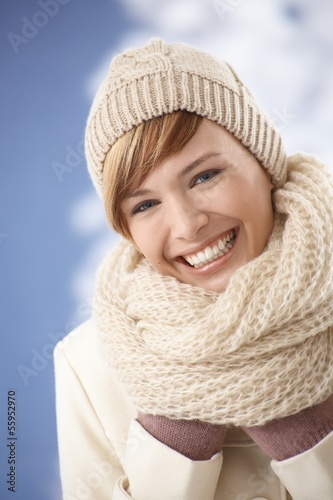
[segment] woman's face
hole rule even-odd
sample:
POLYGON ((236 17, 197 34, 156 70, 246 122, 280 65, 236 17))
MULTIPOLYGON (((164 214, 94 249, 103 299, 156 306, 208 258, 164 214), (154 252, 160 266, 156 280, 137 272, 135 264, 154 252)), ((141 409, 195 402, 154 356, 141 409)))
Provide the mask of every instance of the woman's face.
POLYGON ((137 247, 155 269, 165 275, 173 276, 181 282, 201 287, 209 291, 222 292, 227 286, 230 278, 237 269, 263 252, 273 227, 273 212, 271 200, 272 185, 268 175, 248 150, 232 135, 217 124, 205 118, 196 133, 180 152, 164 161, 153 170, 137 191, 123 201, 121 206, 126 218, 131 235, 137 247))

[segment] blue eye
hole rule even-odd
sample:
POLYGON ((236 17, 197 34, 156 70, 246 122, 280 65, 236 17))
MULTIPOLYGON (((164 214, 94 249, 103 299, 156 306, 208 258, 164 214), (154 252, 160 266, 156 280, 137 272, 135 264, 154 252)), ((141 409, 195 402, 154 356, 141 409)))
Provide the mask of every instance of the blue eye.
POLYGON ((157 202, 153 201, 146 201, 144 202, 133 209, 132 213, 134 214, 147 211, 148 210, 153 206, 157 204, 157 202))
POLYGON ((221 172, 218 170, 212 170, 203 173, 197 176, 194 180, 194 185, 200 184, 208 181, 217 175, 217 174, 221 172))

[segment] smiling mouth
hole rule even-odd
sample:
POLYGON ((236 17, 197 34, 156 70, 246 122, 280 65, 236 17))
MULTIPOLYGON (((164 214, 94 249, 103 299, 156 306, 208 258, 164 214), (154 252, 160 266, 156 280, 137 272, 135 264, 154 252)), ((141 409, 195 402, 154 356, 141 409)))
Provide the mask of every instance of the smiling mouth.
POLYGON ((197 253, 189 256, 182 256, 181 258, 184 263, 189 266, 195 268, 199 268, 227 254, 232 248, 235 242, 237 235, 237 228, 233 228, 229 233, 222 238, 217 239, 217 240, 197 253))

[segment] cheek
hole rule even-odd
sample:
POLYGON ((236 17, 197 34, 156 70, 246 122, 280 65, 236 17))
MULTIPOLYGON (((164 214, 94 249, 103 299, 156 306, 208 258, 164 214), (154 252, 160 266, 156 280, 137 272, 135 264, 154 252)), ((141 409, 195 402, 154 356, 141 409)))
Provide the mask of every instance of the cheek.
POLYGON ((140 230, 140 228, 137 224, 133 223, 135 224, 129 224, 129 231, 133 242, 138 251, 142 254, 145 255, 147 250, 147 245, 146 244, 147 238, 144 232, 145 231, 140 230))
POLYGON ((271 197, 271 188, 268 182, 263 182, 260 178, 255 181, 240 182, 221 193, 220 198, 220 205, 222 208, 221 213, 238 220, 244 225, 249 243, 255 255, 260 254, 264 249, 266 245, 273 228, 274 220, 274 215, 271 197))
POLYGON ((273 229, 274 221, 274 215, 270 190, 257 190, 254 196, 249 199, 246 205, 246 213, 243 214, 249 231, 252 235, 253 239, 253 243, 256 248, 257 255, 263 251, 273 229))
POLYGON ((240 203, 245 212, 253 215, 257 214, 259 217, 258 222, 261 220, 270 220, 273 213, 271 194, 271 186, 266 176, 262 171, 257 176, 253 176, 247 184, 245 181, 244 185, 240 186, 239 193, 240 203))
POLYGON ((232 217, 235 212, 240 210, 240 205, 242 200, 239 190, 235 190, 231 183, 223 183, 221 182, 213 186, 206 190, 198 191, 193 197, 192 202, 197 208, 207 212, 213 212, 232 217))
POLYGON ((240 186, 235 187, 230 185, 230 188, 223 187, 218 191, 216 188, 215 196, 211 198, 210 206, 212 210, 226 217, 228 217, 242 221, 248 217, 251 206, 251 200, 246 191, 240 186))
POLYGON ((163 266, 163 240, 161 232, 156 228, 147 223, 143 222, 144 223, 134 223, 129 227, 131 235, 137 248, 146 258, 151 264, 155 268, 163 266))

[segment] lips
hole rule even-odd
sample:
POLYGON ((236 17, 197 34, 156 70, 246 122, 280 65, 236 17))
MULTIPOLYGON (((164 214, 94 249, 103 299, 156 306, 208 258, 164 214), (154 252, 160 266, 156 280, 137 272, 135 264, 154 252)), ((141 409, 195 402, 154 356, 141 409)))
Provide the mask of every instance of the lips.
POLYGON ((229 232, 225 233, 209 244, 202 249, 195 253, 184 255, 181 257, 186 263, 188 265, 195 268, 199 268, 227 254, 231 249, 236 239, 237 233, 237 228, 232 228, 229 232))

